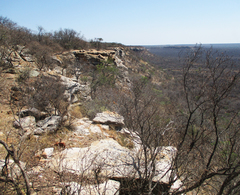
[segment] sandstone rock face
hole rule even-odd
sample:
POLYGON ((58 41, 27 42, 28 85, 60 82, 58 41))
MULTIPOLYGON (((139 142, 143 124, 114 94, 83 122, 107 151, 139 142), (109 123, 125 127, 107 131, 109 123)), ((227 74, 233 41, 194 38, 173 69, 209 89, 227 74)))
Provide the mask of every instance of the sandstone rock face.
POLYGON ((13 125, 15 128, 19 128, 23 127, 21 128, 26 129, 33 128, 31 129, 35 128, 36 124, 35 119, 35 117, 31 116, 26 116, 28 117, 20 118, 20 120, 16 120, 13 124, 13 125))
POLYGON ((62 118, 59 116, 52 116, 48 117, 43 120, 37 122, 36 126, 40 128, 36 128, 38 129, 34 131, 40 132, 41 128, 43 132, 55 132, 58 128, 61 122, 62 118))
POLYGON ((123 126, 124 124, 124 120, 123 116, 118 115, 117 113, 109 112, 105 112, 101 113, 97 113, 95 119, 94 117, 93 122, 97 123, 106 124, 114 124, 116 126, 123 126))
POLYGON ((101 63, 102 60, 106 61, 109 57, 113 57, 115 55, 115 51, 113 50, 104 50, 100 51, 94 50, 87 51, 83 50, 74 51, 74 53, 75 57, 82 61, 88 62, 88 63, 93 65, 95 66, 101 63))

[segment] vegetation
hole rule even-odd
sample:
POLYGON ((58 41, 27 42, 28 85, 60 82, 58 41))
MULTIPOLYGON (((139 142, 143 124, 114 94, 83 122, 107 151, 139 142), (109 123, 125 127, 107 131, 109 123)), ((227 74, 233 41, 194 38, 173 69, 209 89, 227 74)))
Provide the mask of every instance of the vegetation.
MULTIPOLYGON (((110 129, 104 132, 124 146, 134 150, 134 144, 130 137, 137 136, 140 147, 136 159, 133 163, 138 174, 138 179, 132 178, 122 181, 121 194, 153 194, 161 192, 167 194, 183 194, 191 192, 197 194, 238 194, 240 190, 240 145, 239 141, 240 133, 239 122, 240 100, 240 72, 238 62, 230 57, 225 53, 219 53, 212 48, 206 49, 199 45, 181 51, 180 61, 155 56, 149 53, 143 48, 136 48, 126 47, 116 43, 103 43, 101 38, 96 38, 88 43, 80 33, 70 29, 61 29, 52 33, 45 32, 44 28, 39 26, 37 34, 19 26, 7 18, 0 17, 0 84, 2 109, 9 107, 10 111, 1 110, 14 115, 10 120, 17 120, 20 125, 20 130, 13 129, 10 125, 0 121, 1 129, 5 134, 0 136, 0 144, 3 149, 0 154, 2 164, 0 172, 0 193, 7 194, 30 194, 34 190, 44 194, 45 187, 50 185, 54 186, 57 180, 61 183, 68 177, 85 184, 89 180, 83 175, 77 179, 75 175, 59 171, 49 171, 49 179, 44 187, 41 179, 28 178, 28 173, 25 169, 30 170, 40 162, 33 158, 37 151, 49 146, 55 142, 65 144, 62 140, 67 141, 66 135, 71 133, 71 120, 66 126, 62 126, 51 135, 46 134, 35 139, 31 134, 27 134, 20 121, 22 110, 29 108, 35 108, 48 116, 57 115, 63 120, 64 116, 71 115, 72 119, 86 117, 93 118, 96 113, 109 110, 120 114, 124 117, 125 127, 129 130, 129 134, 117 132, 120 127, 109 125, 110 129), (127 74, 124 67, 118 68, 113 58, 109 56, 107 60, 103 60, 98 64, 91 64, 85 59, 75 58, 64 58, 64 51, 94 48, 98 51, 103 48, 110 48, 116 46, 122 46, 126 52, 125 61, 129 61, 127 74), (50 74, 57 62, 68 75, 74 76, 77 82, 89 87, 89 99, 81 100, 81 104, 69 110, 70 103, 65 93, 67 88, 61 81, 59 75, 50 74), (167 171, 170 175, 169 184, 164 186, 153 181, 161 149, 164 145, 177 147, 167 171), (35 66, 26 65, 24 69, 18 69, 19 63, 14 60, 14 56, 22 55, 30 55, 35 66), (182 186, 171 191, 170 186, 180 178, 182 186), (168 66, 164 62, 168 62, 173 70, 166 73, 158 66, 168 66), (31 72, 36 66, 39 73, 36 77, 31 77, 31 72), (55 59, 51 56, 57 53, 62 53, 63 59, 55 59), (9 74, 15 75, 13 79, 3 79, 9 74), (51 181, 54 175, 56 181, 51 181), (161 83, 158 77, 162 77, 161 83), (38 188, 33 187, 36 183, 38 188), (127 76, 128 80, 124 83, 127 76), (154 63, 154 67, 150 64, 154 63)), ((103 135, 89 134, 86 139, 81 141, 81 146, 87 146, 93 141, 105 138, 103 135)), ((101 167, 96 167, 95 178, 91 178, 89 182, 99 184, 99 181, 107 178, 100 178, 101 167)), ((102 125, 98 127, 102 130, 102 125)))

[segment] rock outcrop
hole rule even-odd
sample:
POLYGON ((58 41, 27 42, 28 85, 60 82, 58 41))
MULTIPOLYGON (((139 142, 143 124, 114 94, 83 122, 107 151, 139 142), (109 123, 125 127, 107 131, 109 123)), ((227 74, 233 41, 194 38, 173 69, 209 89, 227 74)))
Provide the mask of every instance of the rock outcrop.
POLYGON ((65 183, 61 184, 65 186, 66 187, 62 190, 61 190, 60 194, 81 194, 85 195, 89 194, 94 195, 103 195, 101 194, 108 195, 117 195, 119 194, 120 182, 118 182, 113 180, 109 180, 97 185, 98 184, 92 185, 81 185, 75 182, 65 183))
POLYGON ((24 130, 30 129, 31 127, 31 129, 35 128, 36 124, 35 117, 31 116, 28 116, 21 118, 18 120, 16 120, 13 124, 14 127, 17 128, 22 128, 24 130))
POLYGON ((78 81, 72 79, 64 76, 61 76, 61 80, 63 85, 66 86, 65 96, 68 102, 73 103, 79 102, 78 95, 82 98, 80 99, 87 99, 91 97, 89 97, 90 91, 90 90, 89 86, 85 85, 81 85, 78 81))
POLYGON ((26 109, 21 111, 18 113, 16 114, 22 118, 27 116, 31 116, 35 117, 36 120, 45 119, 43 118, 47 117, 47 113, 46 112, 42 112, 35 108, 29 108, 31 109, 26 109))
POLYGON ((116 113, 110 112, 104 112, 102 113, 97 113, 95 119, 94 117, 93 122, 103 124, 111 124, 117 127, 120 127, 124 126, 124 120, 123 116, 120 115, 116 113))
MULTIPOLYGON (((112 139, 105 139, 99 141, 93 142, 90 147, 82 148, 72 148, 66 149, 59 153, 49 162, 49 166, 53 169, 57 167, 58 171, 64 171, 77 174, 82 176, 83 174, 89 175, 93 174, 96 168, 99 169, 99 175, 109 178, 141 178, 141 176, 144 172, 144 160, 141 155, 139 156, 140 153, 136 153, 124 147, 120 146, 118 142, 112 139), (60 156, 62 159, 60 167, 58 158, 59 160, 60 156)), ((174 147, 168 146, 170 147, 159 147, 157 151, 158 152, 157 157, 156 165, 154 175, 152 180, 155 182, 166 183, 166 184, 170 181, 170 177, 172 173, 171 166, 172 161, 175 156, 176 150, 174 147)))
POLYGON ((51 133, 55 132, 58 128, 62 120, 63 119, 59 116, 51 116, 44 119, 45 120, 38 121, 36 125, 38 128, 34 130, 34 134, 36 135, 40 135, 44 133, 51 133))

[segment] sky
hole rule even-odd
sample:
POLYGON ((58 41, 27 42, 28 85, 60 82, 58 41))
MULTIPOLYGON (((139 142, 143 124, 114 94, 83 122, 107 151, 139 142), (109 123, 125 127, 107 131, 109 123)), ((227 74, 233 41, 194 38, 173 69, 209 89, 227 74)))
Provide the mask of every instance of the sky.
POLYGON ((88 40, 96 38, 102 38, 104 42, 114 42, 121 43, 125 45, 154 45, 193 44, 200 43, 204 44, 227 43, 240 43, 240 0, 0 0, 0 16, 7 17, 19 25, 30 29, 37 33, 38 26, 42 26, 47 32, 53 32, 61 28, 73 29, 81 34, 88 40))

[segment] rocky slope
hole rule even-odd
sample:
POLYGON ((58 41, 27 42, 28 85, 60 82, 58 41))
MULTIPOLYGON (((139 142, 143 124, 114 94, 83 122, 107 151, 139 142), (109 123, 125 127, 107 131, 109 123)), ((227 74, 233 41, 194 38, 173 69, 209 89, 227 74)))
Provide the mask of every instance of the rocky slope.
MULTIPOLYGON (((136 48, 117 48, 110 50, 72 50, 60 54, 56 54, 51 57, 52 62, 50 67, 45 67, 42 71, 37 67, 35 58, 28 53, 28 49, 23 47, 18 46, 18 50, 12 51, 9 54, 11 59, 12 67, 4 71, 3 75, 15 75, 16 80, 27 70, 29 79, 33 82, 42 76, 49 77, 56 79, 64 86, 64 101, 68 104, 64 114, 60 112, 56 113, 51 107, 50 112, 44 112, 34 107, 18 107, 18 113, 12 110, 14 115, 13 126, 16 132, 21 132, 20 141, 25 141, 30 140, 29 144, 38 143, 42 143, 45 138, 45 143, 35 149, 31 149, 33 162, 28 162, 29 159, 25 159, 26 163, 30 165, 23 165, 31 181, 35 191, 39 191, 44 180, 49 187, 45 188, 55 194, 71 193, 90 194, 118 194, 127 180, 141 180, 144 167, 149 166, 144 163, 143 150, 141 140, 139 135, 124 127, 124 117, 110 111, 97 113, 93 120, 76 114, 76 110, 79 109, 79 105, 92 101, 91 90, 94 78, 92 72, 97 71, 99 64, 114 67, 117 71, 114 84, 118 89, 130 90, 131 84, 129 76, 133 73, 137 73, 152 80, 152 82, 161 83, 160 74, 151 75, 151 72, 156 70, 146 62, 138 59, 132 59, 131 52, 140 52, 144 51, 136 48), (71 130, 61 130, 63 124, 71 126, 71 130)), ((180 188, 181 184, 180 180, 175 180, 177 181, 169 186, 170 179, 174 176, 174 172, 171 168, 171 164, 177 149, 171 146, 160 147, 155 151, 157 160, 152 181, 164 188, 168 188, 175 189, 180 188)), ((11 98, 15 102, 19 102, 20 87, 13 87, 17 85, 12 78, 13 82, 8 84, 11 89, 11 98)), ((6 129, 1 129, 1 138, 10 144, 6 129)), ((12 170, 16 175, 20 175, 19 171, 13 167, 12 170)), ((3 169, 4 163, 3 158, 0 165, 3 169)), ((33 86, 32 91, 37 90, 33 86)))

